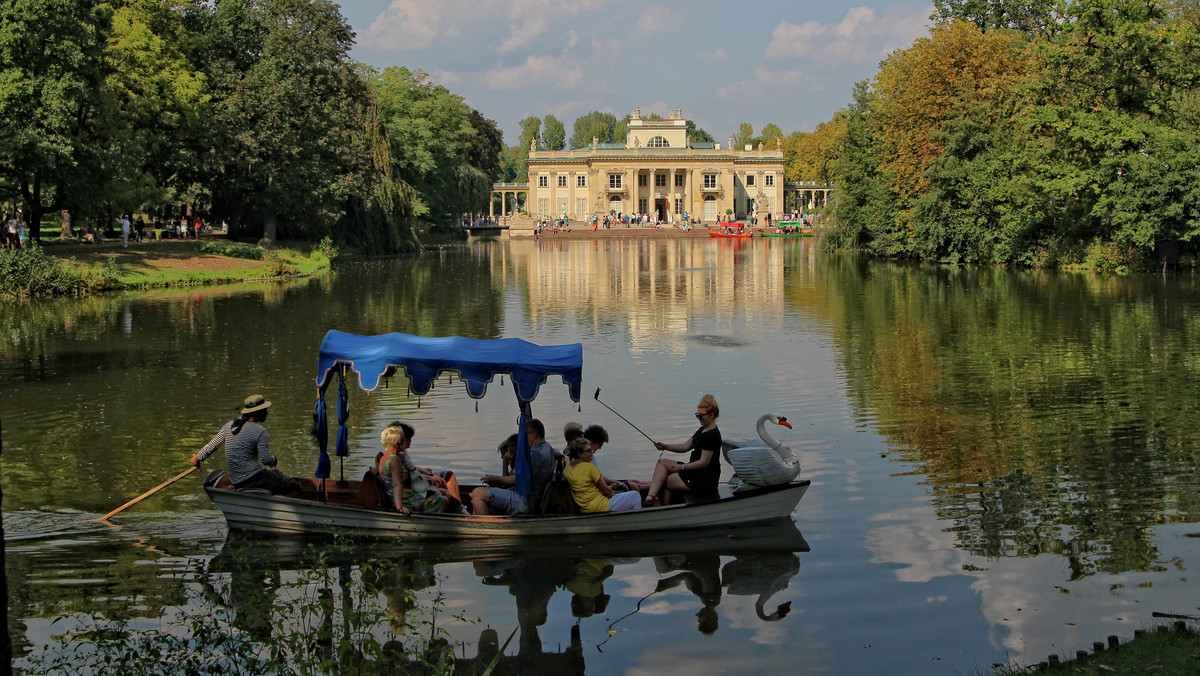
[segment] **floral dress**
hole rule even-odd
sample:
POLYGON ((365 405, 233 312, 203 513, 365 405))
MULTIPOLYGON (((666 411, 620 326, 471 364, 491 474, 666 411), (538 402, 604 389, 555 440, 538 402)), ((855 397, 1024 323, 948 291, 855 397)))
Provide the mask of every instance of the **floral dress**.
POLYGON ((435 490, 428 491, 423 494, 419 494, 412 489, 412 477, 417 471, 404 453, 397 454, 393 451, 388 451, 379 459, 378 472, 385 487, 390 504, 394 504, 394 484, 391 469, 391 462, 400 461, 400 471, 403 483, 401 498, 401 505, 414 512, 431 513, 440 511, 442 505, 448 502, 448 496, 435 490))

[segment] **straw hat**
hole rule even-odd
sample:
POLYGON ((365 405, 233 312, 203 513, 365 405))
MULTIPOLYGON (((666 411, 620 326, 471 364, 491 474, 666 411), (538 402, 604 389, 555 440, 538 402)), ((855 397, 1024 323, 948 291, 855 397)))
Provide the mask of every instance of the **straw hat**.
POLYGON ((244 408, 240 410, 243 415, 267 409, 272 403, 264 399, 263 395, 255 394, 248 397, 244 401, 244 408))

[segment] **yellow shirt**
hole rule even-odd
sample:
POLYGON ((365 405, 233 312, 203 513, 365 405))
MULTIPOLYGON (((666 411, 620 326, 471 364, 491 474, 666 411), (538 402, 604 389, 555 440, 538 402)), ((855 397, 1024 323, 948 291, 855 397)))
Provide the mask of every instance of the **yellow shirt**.
POLYGON ((584 513, 599 512, 606 512, 609 508, 609 499, 602 494, 596 486, 596 482, 601 479, 601 473, 595 465, 587 462, 579 462, 575 464, 569 464, 564 468, 564 473, 576 502, 584 513))

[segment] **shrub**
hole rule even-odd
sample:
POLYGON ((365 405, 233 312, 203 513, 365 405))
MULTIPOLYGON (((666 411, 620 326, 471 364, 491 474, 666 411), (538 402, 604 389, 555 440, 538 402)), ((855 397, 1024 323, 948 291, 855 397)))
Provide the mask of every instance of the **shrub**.
POLYGON ((0 298, 26 298, 44 295, 62 295, 82 293, 91 285, 79 270, 73 259, 66 263, 47 256, 36 242, 31 242, 21 249, 0 249, 0 298))
POLYGON ((228 241, 211 241, 203 244, 200 248, 200 252, 236 258, 255 260, 260 260, 264 258, 265 250, 260 246, 228 241))

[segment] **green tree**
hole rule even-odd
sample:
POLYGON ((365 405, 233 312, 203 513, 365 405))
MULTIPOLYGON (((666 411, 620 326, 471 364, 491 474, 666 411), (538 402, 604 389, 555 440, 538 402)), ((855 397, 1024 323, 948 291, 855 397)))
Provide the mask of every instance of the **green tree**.
POLYGON ((712 143, 716 141, 708 132, 701 128, 698 128, 692 120, 687 120, 686 125, 688 137, 692 142, 703 143, 712 143))
POLYGON ((763 128, 757 137, 751 140, 756 146, 761 142, 767 149, 773 149, 778 141, 782 140, 784 136, 782 129, 773 123, 767 123, 763 128))
POLYGON ((354 34, 331 0, 226 0, 217 4, 208 22, 206 40, 201 47, 208 80, 212 83, 213 99, 207 119, 207 182, 211 186, 214 218, 227 219, 236 230, 260 227, 264 239, 274 241, 281 223, 286 235, 314 237, 329 231, 346 196, 346 175, 365 162, 351 150, 366 150, 361 141, 366 85, 348 56, 354 34))
POLYGON ((86 183, 101 171, 97 149, 106 145, 104 81, 109 69, 104 57, 104 47, 111 24, 111 9, 107 3, 81 0, 21 0, 5 2, 0 8, 0 198, 21 202, 34 239, 40 238, 40 220, 46 212, 71 206, 79 193, 73 188, 86 183))
POLYGON ((614 114, 597 111, 592 111, 574 120, 573 133, 569 141, 569 147, 573 149, 586 148, 590 146, 594 137, 600 143, 613 143, 614 130, 618 122, 614 114))
POLYGON ((543 149, 553 151, 562 150, 565 146, 566 135, 564 124, 552 115, 547 115, 544 119, 542 125, 542 136, 541 140, 543 149))
POLYGON ((540 118, 531 116, 521 120, 519 124, 521 128, 521 132, 519 144, 528 150, 534 140, 541 141, 541 127, 542 123, 540 118))
POLYGON ((203 108, 211 97, 205 90, 205 76, 189 61, 187 47, 199 37, 186 24, 203 9, 185 0, 132 0, 117 7, 113 17, 113 28, 105 56, 113 67, 106 84, 112 103, 109 124, 114 136, 106 166, 107 187, 103 192, 109 204, 121 211, 134 211, 187 202, 197 175, 196 151, 192 142, 203 108))
POLYGON ((732 138, 732 149, 742 149, 746 145, 751 144, 754 137, 754 133, 752 125, 746 122, 739 124, 739 130, 732 138))
POLYGON ((965 21, 973 24, 984 32, 996 29, 1010 29, 1029 34, 1051 34, 1058 31, 1066 0, 934 0, 935 11, 929 18, 938 23, 951 23, 955 21, 965 21))

